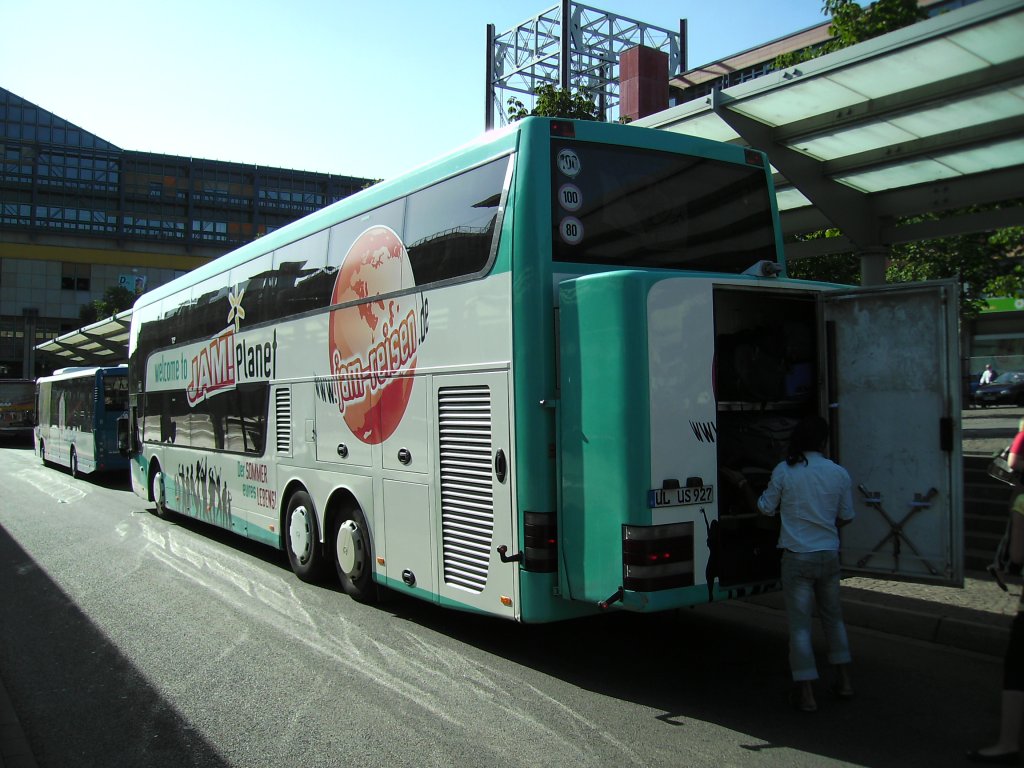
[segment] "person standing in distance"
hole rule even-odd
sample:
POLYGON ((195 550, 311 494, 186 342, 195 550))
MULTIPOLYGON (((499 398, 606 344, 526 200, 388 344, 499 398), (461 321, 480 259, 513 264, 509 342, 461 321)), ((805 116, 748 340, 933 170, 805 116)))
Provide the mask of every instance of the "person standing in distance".
POLYGON ((986 364, 985 368, 982 373, 979 380, 979 385, 986 385, 992 383, 996 376, 995 372, 990 364, 986 364))
POLYGON ((767 516, 781 515, 781 526, 778 548, 783 549, 781 570, 783 591, 789 629, 789 659, 794 686, 790 702, 800 711, 811 712, 818 710, 812 682, 819 678, 812 647, 812 613, 816 601, 828 647, 828 661, 835 666, 837 676, 831 690, 839 698, 852 698, 853 692, 849 670, 851 655, 840 603, 839 528, 854 519, 850 476, 846 470, 823 455, 829 432, 828 423, 818 415, 802 419, 793 431, 787 458, 774 468, 769 484, 757 501, 758 511, 767 516))

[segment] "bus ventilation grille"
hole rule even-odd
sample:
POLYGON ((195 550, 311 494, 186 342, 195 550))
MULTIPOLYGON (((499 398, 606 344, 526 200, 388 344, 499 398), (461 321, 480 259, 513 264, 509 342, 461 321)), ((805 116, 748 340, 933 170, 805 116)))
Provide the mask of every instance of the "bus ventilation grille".
POLYGON ((276 449, 278 453, 290 455, 292 439, 292 412, 290 387, 278 387, 275 391, 276 437, 276 449))
POLYGON ((491 461, 492 449, 490 392, 487 386, 441 388, 438 394, 443 560, 444 582, 479 594, 486 586, 493 535, 494 514, 491 461))

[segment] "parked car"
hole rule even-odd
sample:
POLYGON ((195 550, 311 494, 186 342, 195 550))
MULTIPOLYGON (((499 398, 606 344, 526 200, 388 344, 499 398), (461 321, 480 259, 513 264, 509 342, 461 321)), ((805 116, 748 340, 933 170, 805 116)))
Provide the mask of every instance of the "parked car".
POLYGON ((992 383, 979 386, 974 395, 975 402, 982 406, 1004 404, 1024 406, 1024 371, 1011 371, 1000 374, 992 383))

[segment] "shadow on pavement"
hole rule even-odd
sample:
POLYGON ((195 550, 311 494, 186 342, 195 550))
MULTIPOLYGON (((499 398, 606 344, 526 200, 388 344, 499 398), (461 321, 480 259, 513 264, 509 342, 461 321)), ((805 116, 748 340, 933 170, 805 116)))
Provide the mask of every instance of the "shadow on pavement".
MULTIPOLYGON (((445 611, 402 596, 385 606, 399 619, 413 622, 578 687, 650 709, 649 715, 670 727, 707 735, 705 730, 692 728, 694 723, 711 723, 734 732, 735 744, 750 753, 787 748, 803 753, 800 765, 819 765, 823 759, 875 768, 948 765, 976 741, 981 744, 995 720, 1000 668, 997 660, 978 661, 985 674, 969 677, 937 672, 950 662, 943 649, 924 644, 887 651, 896 639, 850 629, 858 694, 854 701, 840 701, 828 694, 829 672, 819 631, 815 627, 819 669, 823 679, 816 684, 820 711, 812 715, 795 712, 788 705, 789 676, 787 631, 783 612, 749 609, 730 602, 704 605, 671 613, 644 615, 617 613, 547 625, 511 625, 482 617, 445 611), (918 659, 908 667, 908 656, 918 659)), ((716 764, 713 751, 702 755, 699 742, 692 742, 694 764, 716 764)), ((679 765, 687 764, 687 754, 679 753, 679 765)))
POLYGON ((4 670, 8 692, 40 766, 102 766, 106 768, 149 766, 227 766, 214 747, 193 729, 88 619, 0 525, 0 633, 0 669, 4 670))

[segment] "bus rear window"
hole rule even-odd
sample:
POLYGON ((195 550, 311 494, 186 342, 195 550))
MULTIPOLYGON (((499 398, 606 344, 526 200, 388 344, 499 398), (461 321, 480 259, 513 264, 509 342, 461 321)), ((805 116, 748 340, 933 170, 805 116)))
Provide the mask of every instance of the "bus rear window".
POLYGON ((552 142, 553 259, 557 262, 585 263, 606 266, 645 267, 739 273, 762 259, 776 260, 773 218, 766 175, 763 167, 729 163, 698 157, 585 142, 560 140, 552 142))

